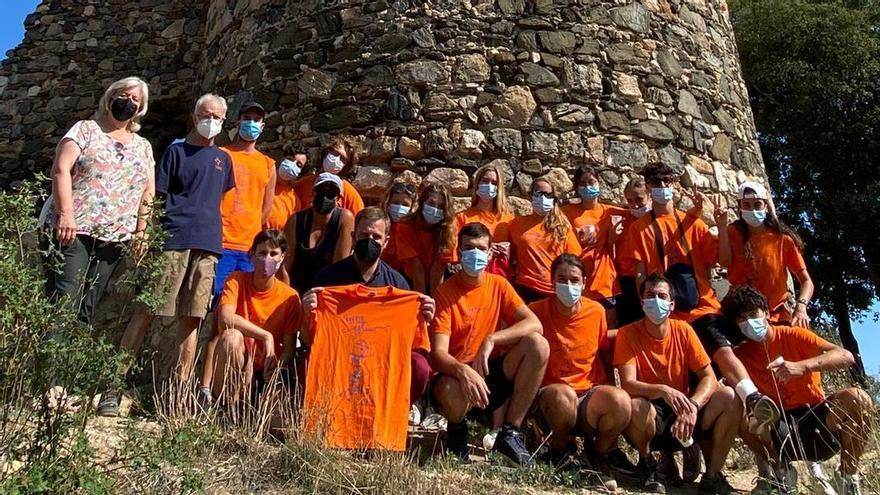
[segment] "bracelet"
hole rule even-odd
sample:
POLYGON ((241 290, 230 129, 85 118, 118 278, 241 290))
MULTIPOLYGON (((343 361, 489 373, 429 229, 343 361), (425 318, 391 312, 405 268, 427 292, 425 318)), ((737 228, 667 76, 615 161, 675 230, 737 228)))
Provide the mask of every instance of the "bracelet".
POLYGON ((698 412, 700 410, 702 406, 701 406, 695 401, 691 398, 688 398, 689 402, 691 402, 696 408, 698 412))
POLYGON ((801 304, 805 306, 805 307, 809 306, 809 301, 805 300, 807 299, 800 298, 796 300, 796 304, 801 304))

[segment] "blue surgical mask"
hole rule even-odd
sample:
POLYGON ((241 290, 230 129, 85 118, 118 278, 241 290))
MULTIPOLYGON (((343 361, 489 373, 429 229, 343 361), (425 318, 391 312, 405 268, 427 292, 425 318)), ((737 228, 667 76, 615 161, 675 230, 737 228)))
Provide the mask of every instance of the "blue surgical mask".
POLYGON ((573 307, 581 297, 582 289, 582 285, 570 285, 566 283, 555 283, 555 293, 560 302, 567 307, 573 307))
POLYGON ((762 342, 766 339, 767 333, 767 326, 765 318, 753 318, 742 322, 738 326, 743 335, 753 341, 762 342))
POLYGON ((402 218, 410 213, 410 207, 404 205, 396 204, 389 204, 389 215, 393 221, 398 221, 402 218))
POLYGON ((422 208, 422 213, 423 217, 428 224, 433 225, 437 224, 444 219, 444 215, 443 210, 425 204, 422 208))
POLYGON ((469 249, 461 252, 461 265, 464 272, 471 276, 477 276, 484 271, 488 264, 488 252, 478 249, 469 249))
POLYGON ((655 324, 659 325, 665 321, 669 316, 671 312, 671 304, 668 300, 657 298, 642 299, 642 307, 645 314, 648 319, 655 324))
POLYGON ((277 175, 279 179, 290 182, 296 180, 301 172, 301 168, 297 162, 293 160, 285 159, 278 166, 277 175))
POLYGON ((631 214, 636 218, 640 218, 644 216, 651 208, 651 207, 650 203, 639 208, 634 208, 630 209, 631 214))
POLYGON ((497 192, 498 188, 497 185, 488 183, 482 183, 477 186, 476 193, 480 197, 486 199, 493 199, 497 196, 497 192))
POLYGON ((323 160, 322 165, 323 170, 332 174, 337 175, 342 171, 345 165, 340 156, 333 153, 328 153, 323 160))
POLYGON ((767 216, 767 210, 742 210, 741 215, 742 219, 751 227, 758 227, 764 224, 767 216))
POLYGON ((664 204, 673 199, 674 193, 673 188, 669 187, 663 187, 659 188, 651 188, 651 196, 653 201, 660 204, 664 204))
POLYGON ((599 197, 600 193, 600 187, 597 185, 591 185, 585 186, 580 188, 578 192, 580 196, 584 199, 593 199, 599 197))
POLYGON ((532 205, 534 213, 543 216, 547 215, 553 208, 554 204, 554 199, 546 197, 542 195, 534 195, 532 201, 532 205))
POLYGON ((262 131, 262 127, 261 124, 252 120, 245 120, 240 122, 239 129, 239 135, 243 140, 248 141, 255 141, 260 135, 262 131))

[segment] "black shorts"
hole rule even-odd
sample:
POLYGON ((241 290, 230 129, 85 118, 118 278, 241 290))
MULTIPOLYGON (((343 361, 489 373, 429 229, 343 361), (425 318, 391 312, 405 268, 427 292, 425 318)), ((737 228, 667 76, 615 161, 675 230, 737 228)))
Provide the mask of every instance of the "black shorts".
POLYGON ((619 277, 620 294, 615 298, 618 327, 641 320, 644 316, 640 298, 634 277, 619 277))
POLYGON ((776 428, 772 429, 771 436, 774 446, 785 460, 801 460, 818 462, 827 460, 840 451, 841 446, 838 436, 827 429, 826 420, 831 411, 827 401, 814 406, 805 406, 785 411, 784 416, 787 421, 788 435, 784 435, 786 429, 781 418, 776 428))
MULTIPOLYGON (((512 397, 514 386, 513 381, 507 378, 503 369, 504 355, 490 359, 488 364, 489 368, 489 373, 485 378, 486 383, 489 390, 489 403, 486 408, 473 408, 468 414, 468 416, 477 417, 489 415, 502 406, 512 397)), ((444 375, 438 373, 434 376, 429 387, 431 404, 434 409, 440 411, 440 406, 433 392, 434 387, 440 377, 444 375)))
MULTIPOLYGON (((661 399, 651 401, 656 413, 655 420, 656 432, 650 443, 650 449, 653 451, 659 451, 674 452, 683 450, 684 448, 679 440, 673 436, 671 429, 677 419, 677 416, 669 405, 661 399)), ((698 411, 697 418, 692 437, 694 442, 701 440, 708 433, 701 430, 700 426, 704 415, 704 408, 698 411)))
MULTIPOLYGON (((587 418, 586 411, 591 396, 596 392, 598 385, 578 395, 577 404, 577 420, 574 426, 583 425, 585 431, 581 434, 586 438, 594 438, 598 430, 590 425, 587 418)), ((544 416, 539 405, 541 391, 540 389, 533 404, 531 415, 538 425, 541 430, 545 433, 549 433, 551 430, 549 423, 544 416)))
POLYGON ((715 314, 709 314, 700 317, 690 323, 697 335, 710 358, 722 347, 730 347, 735 346, 743 342, 745 338, 738 328, 721 315, 715 314))
MULTIPOLYGON (((252 403, 255 407, 259 405, 260 399, 266 388, 268 382, 262 370, 254 370, 251 383, 251 399, 252 403)), ((288 367, 282 367, 279 371, 279 378, 281 386, 288 391, 292 391, 294 383, 293 373, 288 367)))

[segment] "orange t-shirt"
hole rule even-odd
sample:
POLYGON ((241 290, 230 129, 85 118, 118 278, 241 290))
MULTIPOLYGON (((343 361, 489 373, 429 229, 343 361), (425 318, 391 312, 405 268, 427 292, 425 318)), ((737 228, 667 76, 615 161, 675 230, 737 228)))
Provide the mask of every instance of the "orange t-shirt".
POLYGON ((328 447, 354 450, 375 449, 403 451, 406 445, 410 394, 411 354, 418 327, 426 326, 419 318, 420 294, 391 287, 372 288, 357 284, 323 289, 318 295, 318 304, 313 322, 313 338, 306 377, 304 408, 306 430, 320 435, 328 447))
POLYGON ((276 184, 272 207, 268 219, 268 224, 269 228, 277 229, 283 231, 289 218, 301 208, 295 190, 287 181, 279 180, 276 184))
POLYGON ((619 330, 615 341, 614 366, 634 364, 638 380, 649 384, 666 385, 686 394, 690 395, 689 378, 688 372, 698 372, 710 364, 710 359, 691 326, 686 322, 669 318, 668 334, 662 339, 658 340, 648 334, 645 324, 645 319, 626 325, 619 330))
POLYGON ((632 251, 627 254, 635 260, 644 263, 648 274, 655 272, 663 274, 670 265, 677 263, 685 263, 693 266, 700 297, 696 307, 689 311, 674 311, 672 317, 690 322, 706 314, 720 314, 720 305, 710 284, 708 269, 717 261, 718 240, 709 232, 709 228, 702 220, 676 210, 675 213, 679 218, 684 229, 684 236, 691 251, 692 264, 681 242, 678 232, 678 224, 672 214, 658 216, 656 220, 663 238, 663 242, 666 259, 661 259, 657 246, 655 233, 650 212, 632 225, 632 251))
MULTIPOLYGON (((353 215, 357 215, 365 206, 362 198, 358 192, 349 181, 342 179, 343 189, 340 197, 337 202, 338 206, 348 209, 353 215)), ((300 178, 295 184, 294 188, 299 199, 300 209, 312 206, 314 184, 318 177, 317 173, 300 178)))
POLYGON ((485 273, 483 282, 475 286, 466 284, 460 272, 444 282, 434 294, 437 307, 434 320, 431 327, 432 333, 449 335, 449 354, 462 363, 471 363, 486 337, 499 329, 502 321, 507 325, 513 324, 515 313, 525 304, 506 279, 495 274, 485 273))
POLYGON ((787 361, 795 362, 816 357, 821 353, 818 347, 829 343, 806 328, 772 325, 773 336, 762 343, 749 340, 737 346, 734 351, 745 367, 759 391, 778 403, 781 395, 782 407, 785 411, 807 405, 811 407, 825 401, 820 372, 814 372, 795 378, 784 384, 778 382, 778 389, 772 374, 768 368, 770 363, 781 357, 787 361))
POLYGON ((514 217, 511 213, 498 214, 498 213, 480 210, 476 207, 472 206, 463 211, 459 212, 455 217, 455 230, 456 236, 463 226, 469 223, 478 222, 487 227, 491 234, 493 243, 506 242, 510 241, 509 234, 509 225, 514 217))
POLYGON ((628 211, 614 206, 598 203, 594 209, 582 209, 579 204, 570 204, 563 207, 563 212, 571 224, 574 230, 591 226, 595 229, 596 244, 588 245, 581 245, 580 257, 588 271, 588 282, 586 296, 595 299, 612 297, 620 291, 617 282, 617 272, 614 264, 612 248, 608 243, 609 234, 612 227, 612 216, 621 216, 628 211))
POLYGON ((543 326, 543 334, 550 346, 550 354, 542 386, 559 383, 567 384, 578 393, 584 392, 597 385, 605 384, 607 380, 604 368, 598 357, 598 352, 609 348, 605 310, 599 303, 583 297, 580 302, 581 308, 574 316, 565 316, 556 309, 555 298, 550 297, 533 303, 528 306, 536 314, 543 326))
POLYGON ((398 222, 398 226, 396 231, 395 252, 397 259, 403 266, 405 275, 412 278, 413 274, 405 262, 410 259, 417 258, 421 261, 424 267, 427 281, 429 271, 435 261, 450 262, 454 261, 453 246, 448 253, 436 254, 436 247, 439 236, 437 230, 422 230, 408 222, 398 222))
MULTIPOLYGON (((282 356, 284 336, 295 333, 300 324, 302 309, 300 297, 296 290, 276 280, 268 290, 261 292, 257 291, 253 285, 251 273, 234 272, 226 279, 220 300, 219 305, 235 305, 235 313, 272 334, 276 357, 282 356)), ((245 336, 245 345, 249 352, 254 352, 254 370, 262 370, 265 353, 262 347, 257 345, 254 339, 245 336)))
POLYGON ((236 186, 224 194, 221 201, 220 210, 222 221, 223 248, 232 250, 245 251, 249 250, 255 237, 262 229, 262 216, 263 200, 266 193, 266 187, 274 170, 274 160, 258 151, 251 152, 237 151, 224 147, 223 149, 231 158, 236 179, 236 186))
POLYGON ((515 282, 539 292, 550 295, 555 292, 551 281, 550 267, 553 260, 562 253, 580 255, 581 247, 573 231, 569 228, 565 240, 561 243, 556 243, 544 229, 543 224, 544 218, 533 214, 526 216, 516 217, 510 222, 509 232, 513 257, 517 265, 516 271, 515 282))
POLYGON ((796 274, 806 269, 806 264, 801 253, 790 236, 770 231, 749 234, 751 258, 746 258, 743 237, 734 225, 728 225, 728 231, 732 255, 731 263, 728 269, 728 279, 732 285, 749 284, 766 296, 772 313, 770 319, 790 317, 782 306, 787 297, 787 271, 796 274))
POLYGON ((621 233, 615 243, 615 259, 618 277, 636 277, 636 272, 635 265, 631 253, 633 249, 631 240, 632 224, 638 220, 629 210, 622 214, 623 218, 622 224, 623 228, 621 233))
POLYGON ((399 221, 392 221, 391 228, 389 233, 390 237, 381 255, 382 260, 392 268, 399 272, 403 273, 405 270, 404 264, 399 257, 397 248, 400 228, 404 224, 399 221))

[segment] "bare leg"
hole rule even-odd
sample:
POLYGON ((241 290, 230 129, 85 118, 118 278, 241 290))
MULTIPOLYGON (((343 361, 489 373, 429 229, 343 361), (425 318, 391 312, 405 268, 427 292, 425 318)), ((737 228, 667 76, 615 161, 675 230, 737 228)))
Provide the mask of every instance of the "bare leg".
POLYGON ((570 386, 563 384, 552 384, 542 388, 538 396, 538 405, 552 432, 549 442, 550 447, 555 450, 563 450, 567 447, 569 434, 575 426, 577 418, 577 396, 575 392, 570 386))
POLYGON ((743 416, 743 407, 732 388, 725 386, 719 388, 713 395, 705 407, 704 415, 699 426, 704 431, 712 430, 712 438, 702 443, 707 461, 706 475, 714 476, 722 470, 728 454, 732 446, 743 416))
POLYGON ((773 469, 779 466, 771 466, 771 460, 777 456, 769 438, 765 439, 749 432, 747 422, 745 416, 741 420, 739 428, 739 436, 754 454, 759 476, 770 479, 774 474, 773 469))
POLYGON ((142 347, 145 336, 155 318, 152 314, 139 310, 132 316, 126 328, 119 347, 130 355, 130 359, 126 362, 125 367, 122 371, 123 375, 127 373, 140 351, 142 347))
POLYGON ((831 412, 826 419, 826 425, 831 432, 838 432, 841 442, 841 470, 843 474, 853 475, 858 473, 858 462, 864 451, 869 432, 869 413, 872 409, 872 402, 870 396, 862 390, 857 388, 847 388, 831 395, 827 400, 831 412))
POLYGON ((246 388, 245 377, 246 357, 245 352, 244 337, 238 330, 228 329, 218 339, 214 363, 213 381, 211 385, 213 394, 219 400, 229 404, 237 403, 242 398, 242 393, 246 388))
POLYGON ((433 394, 440 406, 440 413, 446 418, 448 422, 456 424, 462 422, 471 407, 466 398, 456 378, 444 375, 439 378, 433 388, 433 394))
POLYGON ((212 380, 215 367, 214 365, 216 349, 220 336, 215 326, 212 325, 211 330, 211 336, 205 345, 204 352, 204 360, 200 382, 200 386, 211 387, 212 380))
POLYGON ((650 453, 650 443, 656 434, 656 424, 655 422, 656 412, 653 406, 648 400, 641 398, 633 398, 631 401, 631 420, 625 431, 627 437, 638 452, 641 458, 646 458, 650 453))
POLYGON ((192 375, 193 367, 197 345, 198 335, 198 330, 201 324, 202 319, 195 317, 188 316, 178 317, 178 332, 177 336, 178 352, 177 364, 175 368, 175 373, 178 380, 182 383, 190 379, 192 375))
MULTIPOLYGON (((597 430, 597 435, 594 446, 596 452, 602 454, 606 453, 616 445, 618 437, 625 431, 631 420, 632 411, 631 406, 631 400, 628 394, 622 390, 612 386, 599 386, 583 407, 586 407, 586 414, 581 415, 587 419, 589 426, 597 430)), ((584 431, 587 425, 578 425, 580 430, 584 431)))
POLYGON ((506 421, 516 428, 520 428, 528 412, 543 379, 549 353, 549 345, 542 335, 533 333, 523 337, 512 350, 505 355, 503 366, 505 375, 514 382, 514 391, 507 410, 506 421))
POLYGON ((740 360, 736 356, 730 346, 720 347, 713 355, 712 359, 718 366, 727 384, 731 386, 735 386, 743 380, 750 378, 746 369, 740 360))

